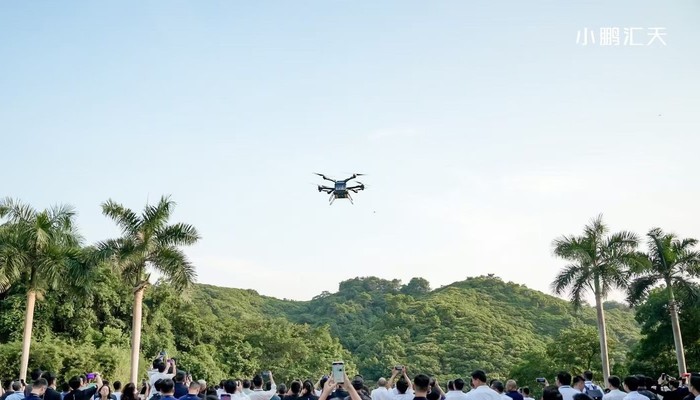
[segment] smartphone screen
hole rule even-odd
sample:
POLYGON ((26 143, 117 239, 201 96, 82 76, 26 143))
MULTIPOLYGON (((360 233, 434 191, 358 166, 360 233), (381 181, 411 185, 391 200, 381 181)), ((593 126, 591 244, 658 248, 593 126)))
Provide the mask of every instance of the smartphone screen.
POLYGON ((337 361, 332 363, 332 370, 333 380, 337 383, 344 383, 344 377, 345 373, 344 368, 344 362, 342 361, 337 361))

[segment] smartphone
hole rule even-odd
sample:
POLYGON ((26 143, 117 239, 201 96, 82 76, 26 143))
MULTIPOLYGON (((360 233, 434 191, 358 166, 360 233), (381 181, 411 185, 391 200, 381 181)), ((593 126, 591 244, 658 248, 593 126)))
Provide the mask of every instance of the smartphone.
POLYGON ((262 373, 262 377, 264 378, 268 378, 270 375, 269 371, 263 371, 262 373))
POLYGON ((401 365, 396 365, 395 368, 395 370, 400 371, 404 370, 403 369, 403 366, 401 365))
POLYGON ((86 374, 86 380, 91 380, 95 379, 95 375, 97 374, 94 373, 90 373, 86 374))
POLYGON ((332 363, 332 372, 333 380, 334 380, 336 384, 343 383, 344 383, 345 370, 344 369, 344 362, 342 361, 336 361, 332 363))
POLYGON ((545 383, 546 381, 547 380, 543 377, 539 378, 536 378, 536 382, 541 383, 545 383))

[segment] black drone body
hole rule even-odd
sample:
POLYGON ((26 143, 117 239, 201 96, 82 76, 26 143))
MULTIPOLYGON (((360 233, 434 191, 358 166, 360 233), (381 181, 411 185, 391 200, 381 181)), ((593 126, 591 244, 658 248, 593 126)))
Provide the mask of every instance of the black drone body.
POLYGON ((320 173, 315 173, 324 179, 334 183, 333 187, 318 185, 318 191, 330 194, 329 204, 332 205, 335 199, 342 199, 347 198, 353 204, 353 200, 349 192, 357 193, 361 190, 365 190, 365 186, 360 182, 352 186, 347 185, 349 181, 363 175, 364 174, 354 174, 349 178, 342 180, 337 180, 331 179, 320 173))

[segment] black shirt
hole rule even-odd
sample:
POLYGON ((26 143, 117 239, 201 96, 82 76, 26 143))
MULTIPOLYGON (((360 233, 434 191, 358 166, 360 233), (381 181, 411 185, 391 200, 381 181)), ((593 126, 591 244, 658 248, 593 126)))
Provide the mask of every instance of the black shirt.
POLYGON ((73 390, 64 396, 64 400, 92 400, 93 395, 94 396, 98 389, 96 386, 81 390, 73 390))
POLYGON ((47 389, 43 397, 44 400, 61 400, 61 393, 57 391, 52 388, 47 388, 47 389))

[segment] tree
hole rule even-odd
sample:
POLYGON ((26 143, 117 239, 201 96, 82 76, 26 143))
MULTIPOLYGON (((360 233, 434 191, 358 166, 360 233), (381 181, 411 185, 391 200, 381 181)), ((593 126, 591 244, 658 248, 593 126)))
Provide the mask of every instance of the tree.
POLYGON ((22 346, 22 354, 20 366, 20 379, 26 379, 32 334, 35 303, 47 289, 54 289, 60 284, 83 284, 86 276, 83 266, 80 261, 80 238, 74 226, 75 211, 71 207, 62 205, 38 212, 30 206, 17 200, 7 198, 0 201, 0 218, 7 219, 0 227, 0 292, 5 291, 16 282, 22 282, 26 287, 26 307, 22 346))
POLYGON ((700 253, 693 249, 698 241, 691 238, 679 239, 675 234, 665 233, 659 228, 653 228, 647 234, 649 252, 645 263, 634 270, 635 278, 629 287, 628 294, 628 301, 632 304, 638 304, 641 300, 645 299, 652 288, 659 284, 663 285, 668 295, 668 305, 671 321, 679 373, 679 375, 686 373, 686 365, 681 331, 680 327, 678 303, 675 298, 675 291, 686 290, 690 293, 695 292, 690 280, 700 276, 700 253))
POLYGON ((132 333, 131 340, 131 369, 130 382, 137 382, 140 347, 143 299, 144 292, 149 283, 152 270, 163 276, 163 280, 180 290, 189 287, 196 279, 196 273, 193 266, 179 247, 196 243, 201 238, 193 226, 182 223, 168 225, 175 203, 164 195, 156 205, 146 207, 140 216, 122 205, 110 200, 102 204, 103 214, 113 220, 122 230, 122 237, 98 243, 96 247, 97 259, 110 259, 122 277, 133 289, 132 333))
POLYGON ((553 244, 555 255, 571 262, 556 277, 551 286, 554 292, 559 295, 569 291, 571 302, 576 310, 581 308, 583 296, 590 290, 594 294, 597 316, 597 320, 603 376, 606 383, 610 373, 605 315, 603 307, 603 302, 612 288, 626 288, 628 281, 628 268, 636 263, 639 258, 636 248, 638 244, 638 237, 631 232, 623 231, 604 236, 610 231, 602 220, 601 214, 590 222, 585 228, 583 236, 563 236, 555 240, 553 244))

